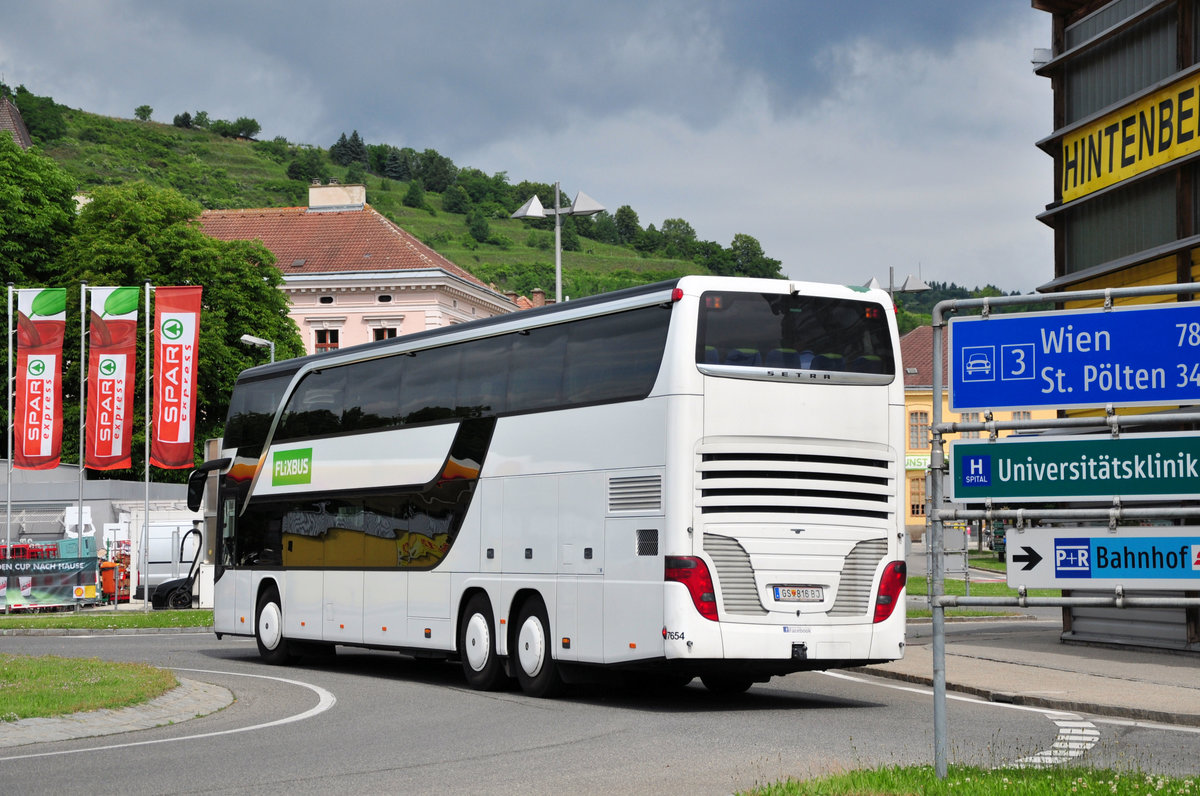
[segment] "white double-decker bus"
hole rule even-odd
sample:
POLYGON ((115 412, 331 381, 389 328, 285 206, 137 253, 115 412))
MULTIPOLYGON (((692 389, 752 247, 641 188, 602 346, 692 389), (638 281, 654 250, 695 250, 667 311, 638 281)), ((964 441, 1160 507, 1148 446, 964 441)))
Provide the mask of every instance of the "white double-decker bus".
POLYGON ((894 310, 886 292, 804 282, 690 276, 670 281, 254 368, 241 373, 232 396, 220 458, 193 472, 191 500, 198 507, 206 480, 215 492, 215 634, 255 636, 263 659, 282 664, 298 653, 348 645, 459 659, 471 687, 497 690, 514 677, 531 696, 551 696, 566 682, 615 667, 666 684, 700 678, 712 690, 741 691, 774 675, 898 659, 904 650, 903 393, 894 310))

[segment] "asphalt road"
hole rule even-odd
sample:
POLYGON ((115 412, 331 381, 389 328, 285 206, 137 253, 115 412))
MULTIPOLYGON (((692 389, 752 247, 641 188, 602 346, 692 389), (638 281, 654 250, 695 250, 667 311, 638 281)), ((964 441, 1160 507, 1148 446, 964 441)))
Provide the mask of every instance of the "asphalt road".
MULTIPOLYGON (((590 793, 721 794, 783 779, 876 764, 929 763, 932 759, 932 701, 926 689, 861 675, 809 673, 778 678, 739 697, 717 698, 697 684, 670 693, 643 693, 616 687, 577 687, 559 701, 533 700, 516 691, 487 694, 466 689, 457 665, 415 661, 395 654, 347 651, 321 664, 279 668, 260 664, 253 641, 192 634, 123 636, 0 638, 0 652, 81 656, 140 661, 175 669, 184 677, 220 684, 235 693, 236 701, 223 711, 175 725, 119 735, 0 749, 0 792, 185 793, 590 793)), ((952 697, 948 708, 952 761, 999 767, 1059 747, 1080 762, 1138 767, 1163 773, 1194 774, 1200 757, 1200 733, 1194 729, 1148 728, 952 697)))

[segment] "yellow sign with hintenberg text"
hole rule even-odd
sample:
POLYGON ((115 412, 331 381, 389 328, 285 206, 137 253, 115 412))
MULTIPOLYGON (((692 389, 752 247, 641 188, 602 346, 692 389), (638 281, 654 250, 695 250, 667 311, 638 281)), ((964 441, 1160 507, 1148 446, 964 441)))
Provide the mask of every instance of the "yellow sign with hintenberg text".
POLYGON ((1062 142, 1062 202, 1069 202, 1200 150, 1200 73, 1195 73, 1064 136, 1062 142))

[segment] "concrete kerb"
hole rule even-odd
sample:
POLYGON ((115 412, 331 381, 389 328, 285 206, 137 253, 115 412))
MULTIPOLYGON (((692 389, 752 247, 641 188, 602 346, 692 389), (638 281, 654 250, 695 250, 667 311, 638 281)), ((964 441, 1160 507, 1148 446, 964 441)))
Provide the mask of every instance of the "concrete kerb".
POLYGON ((11 722, 0 721, 0 749, 36 743, 60 741, 128 732, 179 723, 219 711, 233 703, 235 697, 227 688, 179 677, 179 685, 174 689, 144 704, 120 709, 106 709, 55 717, 23 719, 11 722))

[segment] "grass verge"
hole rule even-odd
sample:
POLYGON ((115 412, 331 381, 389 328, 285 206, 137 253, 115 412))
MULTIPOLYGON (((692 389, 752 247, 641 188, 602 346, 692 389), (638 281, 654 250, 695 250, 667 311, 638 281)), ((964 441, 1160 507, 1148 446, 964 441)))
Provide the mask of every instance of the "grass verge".
POLYGON ((143 703, 161 695, 179 683, 171 672, 143 664, 106 662, 95 658, 65 658, 53 656, 36 657, 0 654, 0 721, 14 721, 27 718, 56 716, 91 710, 120 708, 143 703))
POLYGON ((882 796, 919 793, 923 796, 984 796, 1020 794, 1024 796, 1050 796, 1060 794, 1098 793, 1130 796, 1150 793, 1158 795, 1195 795, 1200 792, 1200 778, 1180 778, 1126 771, 1077 767, 1045 769, 988 769, 950 765, 946 779, 938 780, 932 766, 894 766, 852 771, 805 781, 788 781, 744 792, 756 796, 882 796))
POLYGON ((31 614, 17 613, 6 615, 0 613, 0 632, 9 629, 106 629, 210 627, 214 624, 212 610, 165 610, 148 612, 133 610, 112 611, 108 610, 90 610, 74 612, 31 614))
MULTIPOLYGON (((1009 588, 1006 583, 999 582, 995 583, 972 581, 970 585, 970 596, 1007 597, 1018 597, 1016 589, 1009 588)), ((928 594, 928 579, 924 576, 909 576, 907 583, 907 590, 909 595, 923 595, 928 594)), ((956 578, 945 578, 945 594, 962 596, 966 596, 966 586, 964 581, 956 578)), ((1029 589, 1027 593, 1028 597, 1061 597, 1061 590, 1055 589, 1029 589)))

